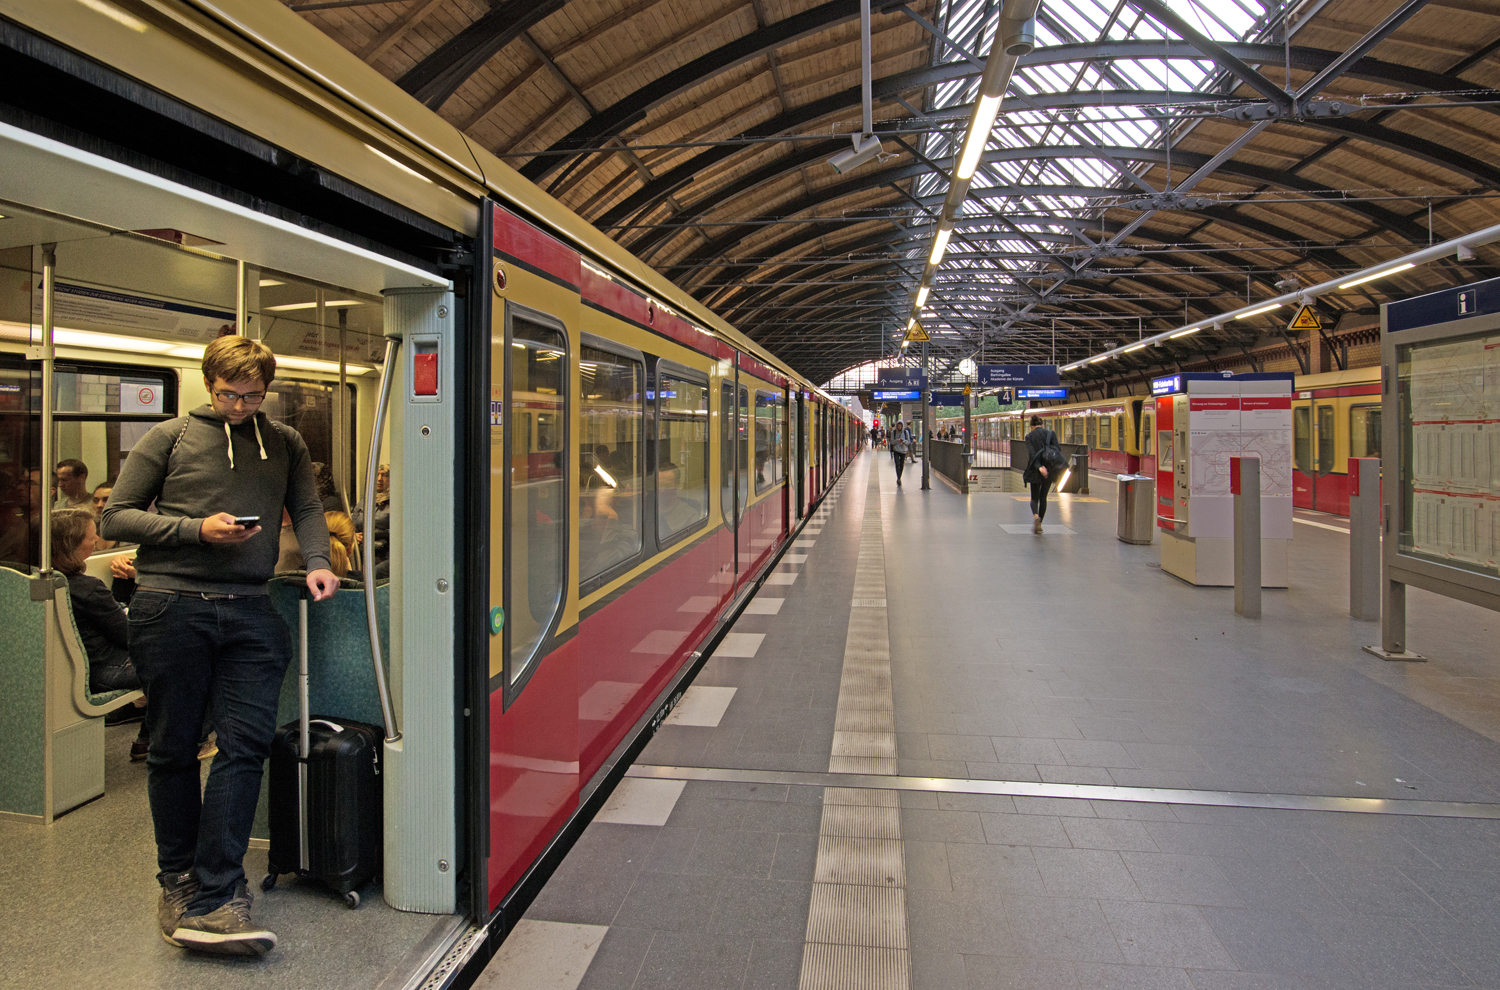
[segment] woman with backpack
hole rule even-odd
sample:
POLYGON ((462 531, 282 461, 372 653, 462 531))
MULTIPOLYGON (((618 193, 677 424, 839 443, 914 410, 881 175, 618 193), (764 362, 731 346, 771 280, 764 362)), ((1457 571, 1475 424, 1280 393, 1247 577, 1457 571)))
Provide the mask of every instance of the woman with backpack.
POLYGON ((1028 463, 1023 475, 1023 481, 1030 485, 1034 533, 1041 534, 1043 520, 1047 506, 1047 495, 1053 480, 1051 476, 1056 465, 1063 462, 1064 458, 1055 432, 1044 427, 1040 415, 1032 415, 1031 420, 1032 429, 1025 438, 1029 455, 1028 463))
POLYGON ((911 450, 913 441, 911 432, 899 419, 895 424, 890 434, 890 447, 895 467, 898 488, 901 488, 901 480, 905 461, 911 450))

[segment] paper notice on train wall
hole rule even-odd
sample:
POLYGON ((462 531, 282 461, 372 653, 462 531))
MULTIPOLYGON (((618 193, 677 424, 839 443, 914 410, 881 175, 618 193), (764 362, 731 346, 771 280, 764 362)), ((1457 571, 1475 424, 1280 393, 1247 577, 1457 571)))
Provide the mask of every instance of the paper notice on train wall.
MULTIPOLYGON (((173 340, 205 343, 219 336, 221 331, 233 329, 236 319, 234 312, 177 301, 160 299, 60 281, 56 284, 54 296, 54 320, 59 328, 109 332, 124 332, 173 340)), ((32 320, 39 325, 41 318, 41 292, 33 292, 32 297, 32 320)))

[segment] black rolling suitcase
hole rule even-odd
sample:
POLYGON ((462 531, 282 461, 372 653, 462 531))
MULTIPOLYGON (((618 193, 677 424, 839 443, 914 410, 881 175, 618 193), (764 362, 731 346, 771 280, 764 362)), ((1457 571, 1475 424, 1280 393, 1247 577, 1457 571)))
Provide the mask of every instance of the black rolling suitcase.
POLYGON ((299 720, 280 727, 273 741, 269 774, 269 815, 270 843, 267 872, 261 889, 272 890, 282 872, 317 879, 344 896, 349 908, 360 905, 358 890, 379 876, 382 861, 383 805, 380 762, 385 732, 378 726, 334 718, 308 716, 307 599, 299 600, 299 720))

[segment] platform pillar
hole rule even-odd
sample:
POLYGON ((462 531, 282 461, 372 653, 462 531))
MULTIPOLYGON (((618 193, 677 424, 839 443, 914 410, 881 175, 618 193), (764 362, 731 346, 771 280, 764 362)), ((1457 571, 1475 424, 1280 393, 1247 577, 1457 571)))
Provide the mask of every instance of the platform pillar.
POLYGON ((1261 614, 1261 497, 1259 457, 1231 457, 1231 490, 1233 497, 1233 559, 1235 613, 1247 618, 1259 618, 1261 614))
POLYGON ((1350 458, 1349 463, 1350 497, 1350 541, 1349 545, 1350 617, 1363 620, 1375 620, 1381 616, 1380 466, 1379 458, 1350 458))

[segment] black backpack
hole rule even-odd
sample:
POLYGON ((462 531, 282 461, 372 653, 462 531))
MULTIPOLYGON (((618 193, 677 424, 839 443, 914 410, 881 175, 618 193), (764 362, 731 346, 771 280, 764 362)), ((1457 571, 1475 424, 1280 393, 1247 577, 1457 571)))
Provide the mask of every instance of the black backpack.
POLYGON ((1056 478, 1057 474, 1069 468, 1069 460, 1061 449, 1054 432, 1049 435, 1047 445, 1039 452, 1038 461, 1056 478))

